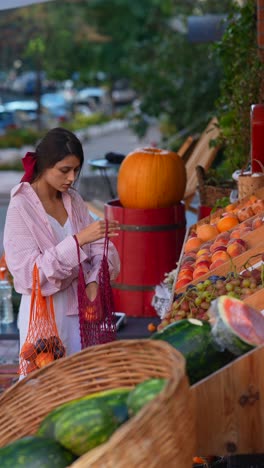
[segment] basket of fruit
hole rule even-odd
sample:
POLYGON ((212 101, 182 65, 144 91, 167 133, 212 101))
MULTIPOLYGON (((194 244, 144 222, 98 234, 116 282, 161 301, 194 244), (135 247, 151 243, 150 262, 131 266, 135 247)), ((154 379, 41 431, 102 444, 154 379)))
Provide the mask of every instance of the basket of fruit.
POLYGON ((194 413, 193 403, 189 391, 189 385, 185 370, 185 361, 183 355, 167 343, 149 340, 124 340, 88 348, 73 355, 54 362, 39 370, 35 371, 2 394, 0 398, 0 451, 1 467, 10 466, 35 466, 35 462, 44 459, 46 464, 37 466, 56 467, 71 466, 75 468, 92 467, 160 467, 163 463, 171 466, 190 467, 195 450, 194 413))

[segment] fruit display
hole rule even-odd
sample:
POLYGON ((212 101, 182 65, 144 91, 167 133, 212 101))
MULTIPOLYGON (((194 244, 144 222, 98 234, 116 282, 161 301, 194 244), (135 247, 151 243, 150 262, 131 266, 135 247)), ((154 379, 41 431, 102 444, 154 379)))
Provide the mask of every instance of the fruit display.
POLYGON ((59 415, 58 415, 54 430, 55 440, 58 442, 64 447, 74 453, 75 455, 80 456, 108 440, 112 434, 118 427, 118 423, 111 408, 102 402, 91 400, 82 400, 71 405, 67 405, 59 415))
POLYGON ((50 363, 60 358, 65 356, 66 350, 59 337, 55 336, 51 336, 47 338, 41 338, 37 339, 35 343, 27 341, 24 343, 21 349, 20 356, 22 359, 26 361, 26 368, 28 373, 36 369, 41 368, 50 363))
POLYGON ((32 436, 24 437, 13 442, 0 449, 1 467, 12 467, 34 468, 38 467, 49 468, 67 468, 75 460, 92 449, 106 442, 118 428, 159 394, 167 383, 166 379, 149 378, 136 385, 133 389, 123 387, 101 391, 70 401, 56 407, 42 420, 36 433, 32 436))
POLYGON ((210 323, 196 319, 185 319, 171 324, 162 330, 152 335, 151 339, 160 340, 164 340, 183 354, 186 361, 186 371, 191 385, 206 377, 234 360, 235 356, 227 350, 222 351, 212 338, 210 323))
POLYGON ((210 318, 210 322, 196 319, 185 319, 172 323, 153 335, 151 339, 165 340, 183 354, 186 360, 186 369, 191 385, 206 377, 243 354, 264 343, 264 316, 244 302, 238 299, 227 296, 221 296, 213 302, 208 312, 210 318))
POLYGON ((101 402, 112 410, 119 424, 123 424, 129 417, 128 413, 127 400, 130 390, 126 388, 117 388, 119 389, 108 390, 91 394, 81 398, 68 402, 57 407, 48 414, 41 422, 36 434, 42 437, 46 437, 55 438, 55 426, 60 416, 63 412, 65 408, 73 406, 81 401, 86 400, 84 401, 91 400, 101 402))
MULTIPOLYGON (((236 259, 246 252, 250 253, 250 249, 256 246, 256 237, 254 233, 258 230, 259 234, 264 233, 264 216, 258 215, 236 225, 231 230, 220 232, 213 238, 204 242, 196 234, 200 232, 197 225, 197 232, 191 230, 183 248, 181 257, 176 274, 177 278, 175 286, 176 291, 180 290, 194 280, 205 277, 205 275, 214 274, 221 265, 226 265, 226 271, 231 270, 236 263, 236 259)), ((200 226, 204 231, 208 229, 211 232, 213 225, 205 224, 200 226)))
POLYGON ((186 170, 184 161, 178 154, 172 151, 151 147, 140 148, 128 154, 122 162, 118 173, 117 186, 117 190, 120 201, 123 207, 137 209, 151 209, 167 207, 175 205, 183 199, 186 186, 186 170))
POLYGON ((195 284, 189 284, 186 290, 177 294, 175 292, 171 308, 165 315, 158 327, 159 331, 169 324, 186 318, 197 318, 203 320, 208 320, 208 310, 213 300, 222 295, 226 295, 240 299, 245 300, 258 291, 263 289, 263 276, 262 269, 254 268, 252 269, 246 269, 239 274, 231 272, 225 276, 213 275, 208 276, 204 281, 200 281, 195 284))

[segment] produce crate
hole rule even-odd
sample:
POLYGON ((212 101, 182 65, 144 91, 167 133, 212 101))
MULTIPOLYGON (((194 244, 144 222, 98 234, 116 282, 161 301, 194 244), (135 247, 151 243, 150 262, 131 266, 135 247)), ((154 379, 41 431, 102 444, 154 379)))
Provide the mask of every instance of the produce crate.
POLYGON ((139 413, 124 424, 113 434, 109 441, 85 454, 72 464, 73 468, 95 467, 114 468, 159 468, 163 466, 190 468, 192 464, 192 457, 195 452, 194 411, 187 378, 185 372, 185 360, 180 353, 165 342, 148 340, 124 340, 98 346, 93 346, 73 355, 54 362, 41 369, 34 372, 5 392, 0 398, 0 446, 27 435, 34 434, 43 418, 53 409, 63 403, 95 392, 122 387, 132 388, 137 384, 149 378, 167 378, 168 382, 160 394, 143 408, 139 413))
MULTIPOLYGON (((237 256, 232 258, 232 261, 227 261, 221 265, 195 280, 191 280, 189 284, 196 284, 207 279, 210 275, 224 275, 231 271, 235 270, 239 272, 245 268, 243 267, 249 259, 251 266, 260 262, 262 252, 264 254, 264 224, 262 226, 246 234, 241 237, 248 243, 248 249, 243 253, 237 256), (259 255, 259 257, 254 259, 251 257, 259 255)), ((178 271, 180 270, 183 253, 184 248, 183 248, 178 264, 174 286, 176 285, 178 271)), ((185 291, 188 286, 188 284, 181 288, 178 288, 176 292, 179 293, 185 291)))
MULTIPOLYGON (((263 436, 264 428, 264 376, 263 372, 264 346, 261 346, 240 357, 215 373, 192 386, 191 391, 195 400, 196 416, 196 423, 197 453, 207 454, 214 454, 229 457, 239 454, 239 455, 264 454, 264 440, 263 436)), ((252 464, 242 464, 243 457, 240 457, 241 465, 236 466, 249 468, 252 464)), ((230 458, 229 463, 240 460, 237 455, 237 459, 230 458)), ((237 465, 228 464, 232 468, 237 465)))
MULTIPOLYGON (((242 208, 247 201, 249 200, 252 195, 254 195, 258 198, 264 200, 264 187, 255 191, 255 192, 248 196, 232 204, 234 207, 238 208, 242 208)), ((210 213, 210 215, 204 218, 199 220, 199 221, 191 226, 190 225, 190 230, 196 227, 197 225, 202 224, 211 220, 213 220, 225 212, 227 210, 224 208, 219 208, 219 209, 214 212, 215 213, 210 213)))

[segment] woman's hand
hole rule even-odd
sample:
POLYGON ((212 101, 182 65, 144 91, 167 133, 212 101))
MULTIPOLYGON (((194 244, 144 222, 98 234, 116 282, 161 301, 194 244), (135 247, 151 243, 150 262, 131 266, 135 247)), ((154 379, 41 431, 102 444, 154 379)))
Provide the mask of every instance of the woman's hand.
POLYGON ((85 290, 88 298, 92 301, 96 298, 98 290, 98 284, 94 281, 95 282, 88 283, 85 290))
POLYGON ((81 248, 85 244, 90 243, 103 238, 107 235, 110 238, 119 235, 119 229, 120 231, 119 222, 114 220, 106 222, 105 220, 100 220, 92 223, 88 226, 75 235, 81 248), (106 233, 106 226, 108 223, 108 228, 106 233))

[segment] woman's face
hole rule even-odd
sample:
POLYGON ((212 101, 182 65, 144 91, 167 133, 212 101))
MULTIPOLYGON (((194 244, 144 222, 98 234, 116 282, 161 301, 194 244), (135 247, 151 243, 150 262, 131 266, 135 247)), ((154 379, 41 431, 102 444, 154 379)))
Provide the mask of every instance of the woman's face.
POLYGON ((63 192, 67 191, 72 185, 76 179, 80 170, 80 162, 78 158, 73 155, 69 155, 62 160, 57 163, 51 168, 47 169, 44 173, 42 177, 45 181, 49 185, 58 191, 63 192))

